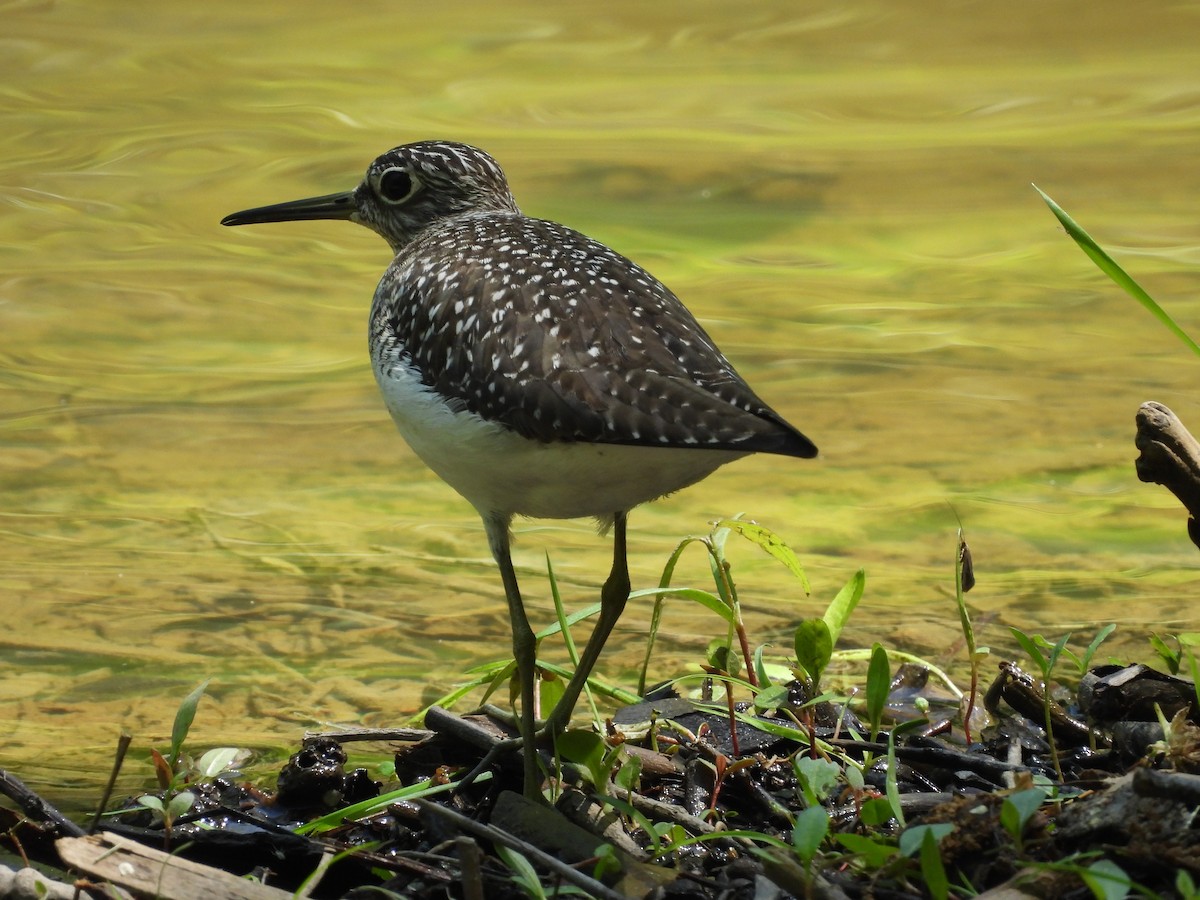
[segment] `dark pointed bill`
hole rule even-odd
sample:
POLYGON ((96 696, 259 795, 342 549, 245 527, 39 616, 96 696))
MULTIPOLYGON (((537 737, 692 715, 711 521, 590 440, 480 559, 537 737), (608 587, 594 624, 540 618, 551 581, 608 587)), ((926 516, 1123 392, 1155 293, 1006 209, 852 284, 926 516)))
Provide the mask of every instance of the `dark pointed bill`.
POLYGON ((220 224, 228 226, 304 220, 347 220, 352 216, 356 208, 353 190, 323 196, 280 203, 236 212, 223 218, 220 224))

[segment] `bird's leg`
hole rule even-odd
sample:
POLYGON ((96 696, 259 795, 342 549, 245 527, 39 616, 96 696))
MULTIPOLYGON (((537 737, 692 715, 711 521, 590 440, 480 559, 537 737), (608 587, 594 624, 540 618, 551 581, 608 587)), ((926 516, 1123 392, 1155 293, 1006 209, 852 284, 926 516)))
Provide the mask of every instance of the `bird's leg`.
MULTIPOLYGON (((531 799, 541 799, 536 740, 535 672, 536 662, 536 639, 523 605, 510 551, 510 517, 484 516, 484 523, 492 553, 499 568, 504 587, 512 625, 513 650, 520 687, 521 702, 520 717, 520 732, 524 748, 524 795, 531 799)), ((468 775, 467 781, 476 777, 483 765, 490 762, 493 754, 489 753, 479 767, 468 775)))
POLYGON ((579 696, 606 643, 623 611, 628 599, 631 587, 627 560, 626 537, 626 512, 618 512, 614 519, 614 550, 613 567, 601 591, 601 607, 596 624, 581 656, 576 669, 561 698, 545 721, 545 731, 552 737, 565 728, 568 723, 579 696))
POLYGON ((536 745, 539 737, 553 738, 567 726, 579 696, 627 602, 631 587, 627 561, 626 513, 620 512, 614 516, 614 555, 612 569, 602 589, 600 613, 593 631, 580 657, 578 665, 561 698, 539 732, 534 714, 534 670, 536 663, 536 640, 524 609, 511 559, 509 545, 508 519, 484 519, 492 551, 500 569, 512 620, 513 644, 521 690, 520 739, 495 744, 478 765, 458 783, 464 787, 478 777, 501 753, 523 745, 525 797, 542 800, 536 745))

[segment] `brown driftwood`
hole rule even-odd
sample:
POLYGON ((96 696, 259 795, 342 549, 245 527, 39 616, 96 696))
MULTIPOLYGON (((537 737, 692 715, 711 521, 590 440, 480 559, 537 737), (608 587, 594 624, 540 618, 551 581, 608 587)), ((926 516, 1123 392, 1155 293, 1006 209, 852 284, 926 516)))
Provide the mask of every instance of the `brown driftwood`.
POLYGON ((1136 415, 1137 432, 1134 444, 1141 453, 1134 463, 1139 479, 1144 482, 1161 484, 1173 493, 1190 514, 1187 524, 1190 539, 1200 548, 1200 445, 1171 410, 1162 404, 1151 401, 1141 404, 1136 415))
POLYGON ((60 856, 67 865, 100 880, 123 886, 140 894, 171 900, 200 900, 219 897, 228 900, 289 900, 293 894, 216 869, 185 860, 111 833, 99 835, 62 838, 57 843, 60 856))

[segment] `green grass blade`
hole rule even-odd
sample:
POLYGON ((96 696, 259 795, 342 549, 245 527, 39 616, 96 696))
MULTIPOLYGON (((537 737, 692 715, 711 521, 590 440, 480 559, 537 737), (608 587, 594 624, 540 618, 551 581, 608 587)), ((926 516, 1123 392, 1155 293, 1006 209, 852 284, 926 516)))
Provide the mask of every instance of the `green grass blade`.
POLYGON ((567 614, 564 607, 549 553, 547 551, 546 558, 547 572, 558 629, 562 636, 568 656, 573 665, 578 665, 579 658, 575 643, 570 631, 570 627, 567 621, 567 614))
MULTIPOLYGON (((340 826, 348 820, 362 818, 385 810, 392 804, 402 800, 411 800, 432 796, 453 790, 456 786, 456 782, 440 782, 432 778, 348 806, 323 816, 294 829, 295 833, 300 834, 320 833, 340 826)), ((492 778, 492 773, 484 771, 476 779, 476 783, 481 783, 492 778)))
POLYGON ((1037 186, 1033 185, 1069 235, 1106 275, 1135 299, 1196 354, 1200 357, 1200 347, 1147 292, 1112 259, 1058 204, 1037 186))
POLYGON ((698 604, 715 613, 728 623, 732 623, 735 618, 735 613, 720 597, 710 592, 694 588, 681 587, 662 589, 645 589, 631 592, 629 596, 630 601, 648 595, 675 596, 698 604))
MULTIPOLYGON (((637 691, 640 697, 645 694, 649 667, 656 639, 660 628, 664 597, 660 591, 655 593, 655 599, 651 615, 650 626, 648 630, 646 651, 639 675, 637 691)), ((676 566, 683 552, 688 545, 697 541, 703 542, 703 538, 687 537, 676 546, 664 568, 659 586, 662 590, 668 588, 672 580, 676 566)), ((634 599, 632 593, 629 599, 634 599)))

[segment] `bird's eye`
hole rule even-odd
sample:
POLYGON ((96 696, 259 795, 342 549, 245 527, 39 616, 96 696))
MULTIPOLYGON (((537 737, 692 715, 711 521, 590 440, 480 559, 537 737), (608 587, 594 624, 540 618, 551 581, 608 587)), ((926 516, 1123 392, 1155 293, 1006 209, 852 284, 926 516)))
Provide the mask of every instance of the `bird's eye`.
POLYGON ((385 202, 395 205, 403 202, 413 195, 418 185, 410 172, 406 169, 398 167, 391 167, 383 171, 377 176, 376 183, 377 192, 385 202))

